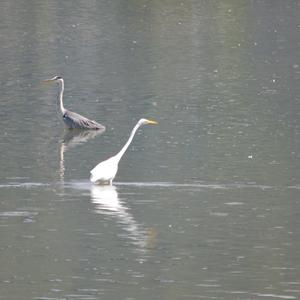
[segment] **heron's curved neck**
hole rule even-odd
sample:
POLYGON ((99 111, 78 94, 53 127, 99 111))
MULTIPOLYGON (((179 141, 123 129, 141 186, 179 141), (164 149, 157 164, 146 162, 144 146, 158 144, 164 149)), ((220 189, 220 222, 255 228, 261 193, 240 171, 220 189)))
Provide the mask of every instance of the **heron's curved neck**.
POLYGON ((118 162, 120 160, 131 143, 135 134, 137 130, 141 125, 142 124, 137 123, 133 129, 130 135, 128 140, 121 150, 115 155, 115 156, 118 162))
POLYGON ((59 82, 60 89, 59 94, 59 103, 60 109, 62 114, 64 114, 66 110, 65 109, 63 103, 63 99, 64 87, 64 83, 63 79, 60 79, 59 82))

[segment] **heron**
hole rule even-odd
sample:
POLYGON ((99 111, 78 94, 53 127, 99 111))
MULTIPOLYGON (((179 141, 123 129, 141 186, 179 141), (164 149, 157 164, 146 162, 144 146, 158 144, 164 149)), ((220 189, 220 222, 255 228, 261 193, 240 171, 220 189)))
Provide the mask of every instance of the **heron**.
POLYGON ((131 143, 135 134, 139 127, 143 125, 155 125, 159 123, 155 121, 142 118, 143 119, 140 119, 132 130, 130 134, 129 138, 126 143, 119 152, 115 155, 106 160, 101 162, 93 168, 90 172, 91 173, 90 180, 92 183, 101 184, 107 184, 112 185, 112 182, 116 175, 118 170, 118 165, 122 157, 131 143))
POLYGON ((93 120, 91 120, 79 114, 66 109, 65 108, 63 104, 64 82, 63 78, 59 76, 54 76, 53 78, 49 79, 43 80, 44 83, 58 83, 60 88, 59 97, 59 105, 60 111, 62 115, 63 120, 67 128, 72 129, 79 129, 96 130, 100 130, 104 131, 106 127, 93 120))

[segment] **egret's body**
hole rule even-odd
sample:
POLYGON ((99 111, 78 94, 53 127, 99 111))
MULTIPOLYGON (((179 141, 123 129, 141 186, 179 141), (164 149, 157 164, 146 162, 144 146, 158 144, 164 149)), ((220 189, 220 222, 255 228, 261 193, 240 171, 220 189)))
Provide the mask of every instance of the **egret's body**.
POLYGON ((100 163, 90 171, 91 175, 90 178, 91 182, 99 184, 108 184, 112 185, 112 182, 116 175, 118 170, 118 166, 119 162, 132 141, 135 134, 139 127, 146 124, 153 124, 151 125, 157 124, 157 122, 145 119, 140 119, 133 129, 128 140, 121 150, 114 156, 113 156, 106 160, 100 163))
POLYGON ((65 109, 63 102, 64 82, 63 78, 59 76, 54 77, 50 79, 42 81, 45 82, 50 83, 54 82, 58 83, 60 87, 59 98, 59 105, 60 111, 62 115, 63 120, 67 128, 72 129, 79 129, 100 130, 105 130, 105 127, 102 125, 93 120, 91 120, 77 113, 65 109))
POLYGON ((119 162, 116 157, 112 157, 98 164, 95 168, 91 170, 91 176, 90 178, 91 182, 95 183, 104 184, 108 184, 112 185, 112 181, 116 175, 118 170, 118 164, 119 162))

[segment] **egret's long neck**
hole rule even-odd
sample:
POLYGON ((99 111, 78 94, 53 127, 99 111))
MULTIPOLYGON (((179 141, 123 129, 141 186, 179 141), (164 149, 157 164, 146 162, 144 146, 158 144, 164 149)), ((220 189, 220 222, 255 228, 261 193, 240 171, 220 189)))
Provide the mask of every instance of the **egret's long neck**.
POLYGON ((142 124, 137 123, 133 129, 130 135, 128 140, 124 146, 123 147, 118 154, 115 155, 116 159, 119 161, 122 157, 129 146, 130 145, 137 130, 141 125, 142 124))
POLYGON ((63 99, 64 87, 64 83, 63 79, 60 79, 59 82, 60 89, 59 94, 59 104, 62 115, 63 114, 65 113, 65 109, 63 105, 63 99))

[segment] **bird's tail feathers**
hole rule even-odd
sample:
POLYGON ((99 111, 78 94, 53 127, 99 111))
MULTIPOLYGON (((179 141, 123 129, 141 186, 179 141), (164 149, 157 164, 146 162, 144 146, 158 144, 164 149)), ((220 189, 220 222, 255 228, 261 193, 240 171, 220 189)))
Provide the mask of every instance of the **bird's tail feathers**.
POLYGON ((89 173, 91 173, 90 177, 90 181, 93 183, 96 183, 97 180, 92 171, 89 173))

